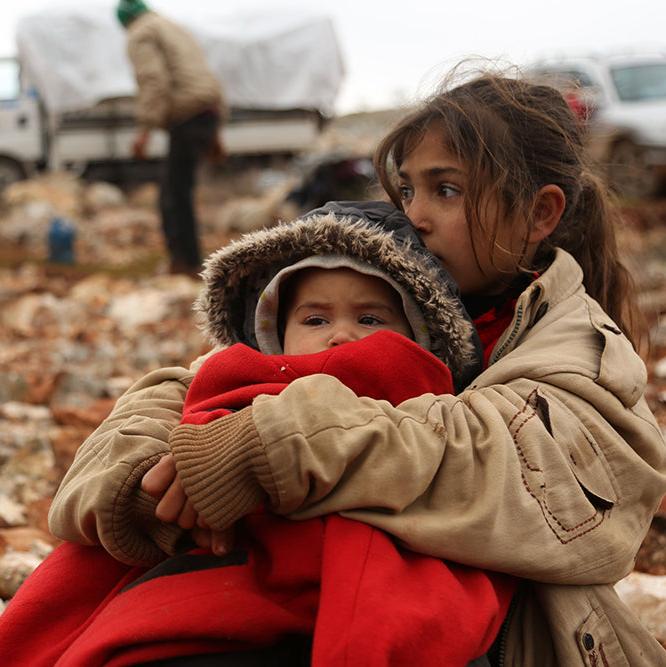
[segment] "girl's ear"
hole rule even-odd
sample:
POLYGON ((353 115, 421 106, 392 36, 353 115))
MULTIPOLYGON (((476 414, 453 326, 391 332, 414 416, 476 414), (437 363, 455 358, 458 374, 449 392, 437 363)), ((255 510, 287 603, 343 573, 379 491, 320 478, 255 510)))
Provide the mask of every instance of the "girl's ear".
POLYGON ((534 217, 534 221, 528 237, 528 243, 538 243, 549 236, 556 228, 560 221, 566 205, 566 198, 561 188, 554 184, 549 184, 541 188, 537 193, 535 198, 534 217))

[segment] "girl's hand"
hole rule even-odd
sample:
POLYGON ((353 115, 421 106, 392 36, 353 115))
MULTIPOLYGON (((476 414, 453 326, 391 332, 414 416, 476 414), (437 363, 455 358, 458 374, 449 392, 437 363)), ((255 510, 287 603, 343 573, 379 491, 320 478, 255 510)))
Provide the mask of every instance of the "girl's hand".
POLYGON ((159 501, 155 511, 155 516, 160 520, 167 523, 176 523, 185 530, 191 530, 196 524, 198 516, 192 504, 187 497, 177 473, 174 460, 172 454, 167 454, 152 468, 142 478, 141 486, 144 491, 159 501))

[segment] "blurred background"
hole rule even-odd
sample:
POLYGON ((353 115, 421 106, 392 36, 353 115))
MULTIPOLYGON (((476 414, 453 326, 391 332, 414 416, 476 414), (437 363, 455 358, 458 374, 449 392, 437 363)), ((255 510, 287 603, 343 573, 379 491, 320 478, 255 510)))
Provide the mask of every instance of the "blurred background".
MULTIPOLYGON (((651 344, 641 350, 649 371, 648 401, 666 432, 666 11, 664 1, 585 3, 569 1, 533 3, 521 0, 449 6, 418 0, 399 7, 376 1, 320 0, 314 13, 306 2, 273 3, 266 0, 210 1, 153 0, 149 6, 187 27, 198 38, 231 106, 231 118, 222 131, 228 155, 224 162, 202 166, 195 201, 204 255, 243 233, 289 219, 331 199, 379 198, 371 160, 375 144, 414 102, 431 92, 450 68, 466 58, 475 66, 509 67, 560 88, 583 125, 597 171, 609 180, 622 213, 621 247, 636 281, 643 310, 651 328, 651 344)), ((56 542, 47 532, 46 515, 51 498, 78 445, 107 415, 118 396, 143 374, 162 365, 185 365, 207 349, 190 313, 200 285, 196 277, 169 274, 160 226, 157 185, 167 146, 165 133, 153 133, 144 161, 132 158, 135 83, 125 52, 125 37, 110 2, 60 5, 51 1, 25 0, 0 7, 0 609, 56 542)), ((636 562, 636 569, 617 589, 658 638, 666 645, 666 507, 662 506, 636 562)))

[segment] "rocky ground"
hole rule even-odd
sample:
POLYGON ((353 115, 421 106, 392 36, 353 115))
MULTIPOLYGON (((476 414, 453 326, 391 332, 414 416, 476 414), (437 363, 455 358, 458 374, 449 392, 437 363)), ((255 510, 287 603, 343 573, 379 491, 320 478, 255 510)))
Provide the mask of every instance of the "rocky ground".
MULTIPOLYGON (((79 444, 109 412, 117 397, 145 372, 165 365, 186 364, 207 349, 190 309, 201 285, 195 279, 167 274, 156 207, 156 187, 147 185, 124 192, 106 183, 88 185, 67 175, 55 174, 11 186, 3 195, 0 213, 0 500, 0 612, 25 578, 58 543, 47 531, 46 519, 49 503, 79 444), (69 266, 48 261, 48 229, 54 214, 66 217, 76 226, 75 263, 69 266)), ((197 199, 204 252, 215 250, 242 231, 270 224, 295 213, 283 200, 303 172, 297 161, 258 166, 245 164, 206 175, 197 199)), ((651 329, 651 345, 643 350, 650 377, 648 399, 662 428, 666 433, 666 199, 624 205, 621 247, 637 283, 642 307, 651 329)), ((618 584, 618 591, 641 616, 645 624, 666 644, 666 505, 655 519, 637 559, 635 572, 618 584)), ((373 133, 380 134, 389 116, 374 120, 362 117, 343 122, 323 137, 321 150, 340 150, 346 135, 358 149, 360 136, 366 137, 360 153, 370 152, 373 133)))

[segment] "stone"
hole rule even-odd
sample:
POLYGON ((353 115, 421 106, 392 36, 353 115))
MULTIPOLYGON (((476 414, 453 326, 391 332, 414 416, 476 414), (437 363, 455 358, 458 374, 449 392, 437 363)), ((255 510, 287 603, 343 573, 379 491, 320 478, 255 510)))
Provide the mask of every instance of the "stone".
POLYGON ((70 216, 77 216, 81 210, 81 198, 83 190, 83 184, 74 174, 66 172, 48 172, 35 178, 24 180, 10 184, 2 193, 2 200, 9 208, 14 208, 37 202, 44 204, 48 204, 61 215, 70 216))
POLYGON ((10 551, 21 552, 30 552, 42 558, 46 557, 60 541, 49 533, 41 529, 30 527, 19 527, 17 528, 10 528, 0 529, 0 554, 10 551))
POLYGON ((638 617, 642 623, 662 644, 666 644, 666 576, 656 576, 637 572, 633 572, 615 585, 615 589, 619 596, 638 617))
POLYGON ((31 422, 35 423, 51 421, 51 413, 48 407, 12 401, 0 405, 0 417, 10 421, 21 422, 31 422))
POLYGON ((21 402, 27 399, 29 391, 27 383, 23 374, 15 371, 10 371, 5 367, 0 384, 0 403, 10 402, 14 401, 21 402))
POLYGON ((27 524, 27 515, 25 507, 3 493, 0 493, 0 527, 5 528, 9 527, 24 526, 27 524))
POLYGON ((288 193, 294 185, 294 181, 288 180, 273 187, 260 196, 250 197, 238 197, 221 206, 213 224, 216 229, 226 232, 236 231, 245 233, 274 225, 280 220, 286 220, 295 218, 298 211, 292 204, 284 201, 288 193))
POLYGON ((83 205, 87 213, 92 214, 108 208, 116 208, 125 204, 125 196, 121 190, 116 186, 106 182, 96 182, 86 187, 83 196, 83 205))
POLYGON ((27 578, 43 561, 43 557, 40 557, 33 553, 8 551, 0 557, 0 598, 5 600, 13 597, 21 585, 27 578))
POLYGON ((666 356, 657 362, 654 367, 653 372, 654 376, 659 379, 666 379, 666 356))
POLYGON ((132 293, 112 298, 108 314, 118 325, 121 330, 128 332, 147 324, 154 324, 169 316, 169 299, 167 295, 155 288, 144 288, 132 293))
POLYGON ((16 334, 33 339, 55 338, 61 335, 67 335, 69 330, 76 327, 87 319, 87 315, 83 306, 69 299, 62 299, 49 293, 45 294, 26 294, 15 301, 5 305, 0 316, 0 322, 16 334))
POLYGON ((106 378, 97 375, 98 368, 90 368, 83 359, 84 364, 82 368, 78 369, 74 367, 71 372, 62 372, 59 376, 50 402, 54 417, 60 423, 68 423, 59 420, 55 416, 55 412, 61 415, 62 409, 70 408, 85 408, 100 399, 107 398, 106 378))
POLYGON ((52 409, 54 420, 59 424, 64 426, 85 427, 96 427, 109 415, 115 403, 115 399, 99 399, 90 403, 84 407, 69 405, 54 406, 52 409))
POLYGON ((157 208, 159 200, 159 186, 154 183, 147 183, 133 189, 131 193, 128 196, 128 203, 134 206, 142 208, 153 209, 157 208))

